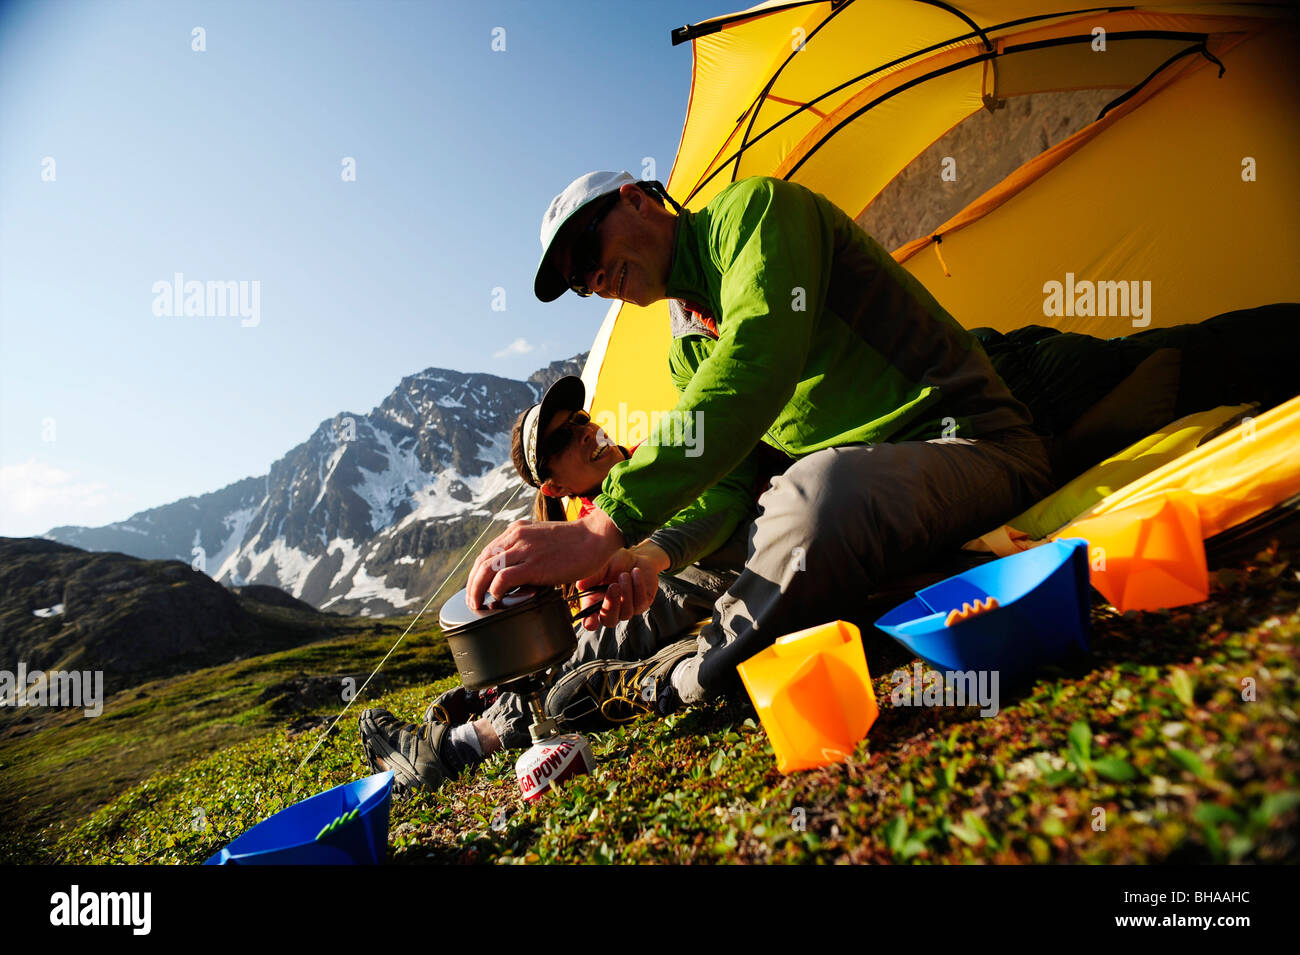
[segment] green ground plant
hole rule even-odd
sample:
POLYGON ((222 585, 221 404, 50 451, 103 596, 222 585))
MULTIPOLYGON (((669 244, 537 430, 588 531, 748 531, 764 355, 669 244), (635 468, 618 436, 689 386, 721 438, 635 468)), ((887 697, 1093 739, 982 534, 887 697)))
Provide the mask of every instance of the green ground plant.
MULTIPOLYGON (((1297 862, 1300 634, 1300 553, 1268 550, 1237 568, 1217 572, 1209 601, 1171 611, 1123 614, 1101 604, 1094 611, 1093 655, 1076 669, 1052 671, 1004 698, 997 717, 982 718, 977 707, 892 708, 890 669, 911 664, 884 640, 867 654, 881 707, 878 722, 846 762, 783 777, 776 769, 771 746, 746 701, 724 701, 590 735, 599 768, 531 804, 520 799, 512 769, 517 753, 499 753, 467 777, 393 804, 389 857, 392 864, 582 862, 799 863, 1033 863, 1297 862)), ((7 830, 6 854, 21 861, 197 863, 275 811, 322 790, 368 773, 355 732, 359 707, 375 704, 415 719, 432 695, 456 683, 445 645, 435 630, 421 630, 390 662, 390 688, 355 707, 305 768, 298 765, 341 705, 317 708, 290 721, 248 705, 249 695, 291 671, 368 670, 392 639, 376 631, 190 675, 106 715, 103 730, 60 725, 0 746, 6 805, 20 792, 22 827, 7 830), (205 755, 169 759, 169 767, 125 786, 111 768, 138 747, 205 746, 215 723, 240 727, 205 755), (103 769, 73 808, 51 819, 52 800, 30 795, 65 768, 71 752, 103 769), (202 712, 204 701, 214 714, 180 725, 179 710, 202 712), (96 796, 104 805, 80 814, 96 796)))

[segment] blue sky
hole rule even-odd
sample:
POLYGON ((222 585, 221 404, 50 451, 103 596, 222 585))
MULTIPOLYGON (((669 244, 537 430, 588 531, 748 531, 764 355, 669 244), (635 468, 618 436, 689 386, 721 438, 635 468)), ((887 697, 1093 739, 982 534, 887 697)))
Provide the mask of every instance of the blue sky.
POLYGON ((139 2, 51 0, 0 6, 0 536, 33 536, 61 523, 96 525, 259 473, 335 412, 368 412, 406 375, 433 366, 517 377, 590 347, 606 303, 569 296, 547 307, 531 296, 541 214, 556 191, 590 168, 626 169, 641 176, 646 158, 667 181, 689 95, 691 50, 670 45, 671 28, 744 7, 700 0, 638 3, 538 2, 139 2), (258 283, 258 309, 239 315, 157 315, 155 286, 180 272, 186 281, 258 283), (355 159, 355 181, 343 181, 344 157, 355 159), (206 50, 192 50, 198 26, 206 50))

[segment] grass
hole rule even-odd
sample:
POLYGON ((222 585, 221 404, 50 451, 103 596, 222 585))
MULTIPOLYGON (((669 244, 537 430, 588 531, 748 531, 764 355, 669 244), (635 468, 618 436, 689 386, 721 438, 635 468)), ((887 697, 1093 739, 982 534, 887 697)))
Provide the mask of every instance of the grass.
MULTIPOLYGON (((381 619, 333 618, 321 624, 343 635, 281 651, 153 681, 123 691, 105 700, 102 716, 86 720, 80 711, 14 709, 0 718, 0 799, 7 811, 0 815, 0 861, 45 860, 60 834, 101 806, 165 768, 180 766, 284 725, 296 714, 292 698, 277 693, 277 687, 307 675, 350 675, 364 678, 405 629, 410 617, 381 619)), ((383 685, 393 687, 425 682, 431 673, 453 674, 455 667, 434 623, 420 624, 382 668, 383 685)), ((337 706, 331 705, 332 715, 342 708, 343 682, 339 680, 337 706)), ((276 608, 266 608, 267 615, 283 614, 276 608)))
MULTIPOLYGON (((847 762, 785 776, 777 772, 771 747, 746 702, 725 701, 591 735, 598 770, 529 805, 520 799, 512 770, 517 753, 499 753, 466 778, 393 804, 389 854, 391 863, 707 862, 1015 862, 1019 863, 1297 862, 1300 633, 1300 553, 1269 550, 1238 568, 1218 571, 1210 601, 1172 611, 1120 615, 1101 603, 1094 611, 1093 655, 1074 670, 1050 672, 1003 702, 997 717, 981 718, 976 707, 900 708, 890 704, 891 670, 911 662, 887 641, 872 641, 868 654, 881 710, 875 725, 847 762)), ((20 847, 32 861, 196 863, 273 812, 318 791, 367 773, 351 717, 304 769, 297 768, 317 736, 280 727, 254 732, 261 716, 248 722, 246 737, 178 768, 153 774, 80 821, 65 820, 35 832, 20 847)), ((433 694, 455 683, 451 675, 430 684, 397 686, 368 702, 414 718, 433 694)), ((444 647, 432 633, 422 636, 405 665, 448 673, 444 647)), ((304 649, 320 655, 312 665, 344 667, 345 640, 304 649)), ((347 665, 360 669, 383 653, 378 640, 357 640, 347 665)), ((114 714, 121 723, 118 742, 147 731, 148 721, 114 714)), ((233 707, 238 700, 216 692, 214 707, 233 707)), ((282 673, 289 662, 266 660, 270 672, 282 673)), ((11 766, 14 755, 5 743, 0 760, 11 766)))

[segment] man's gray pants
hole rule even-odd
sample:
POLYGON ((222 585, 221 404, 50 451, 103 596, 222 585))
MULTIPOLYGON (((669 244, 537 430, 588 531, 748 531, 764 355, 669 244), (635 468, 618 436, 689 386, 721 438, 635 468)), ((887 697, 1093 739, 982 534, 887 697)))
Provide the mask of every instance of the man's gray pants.
POLYGON ((859 624, 866 636, 872 623, 860 619, 861 603, 887 579, 919 570, 936 557, 996 528, 1051 492, 1053 487, 1047 453, 1041 439, 1025 426, 977 437, 847 446, 819 451, 793 462, 759 499, 759 515, 753 526, 745 568, 738 579, 718 601, 713 621, 699 635, 699 652, 675 667, 671 681, 685 703, 699 702, 738 683, 736 666, 784 635, 839 618, 859 624))
MULTIPOLYGON (((680 639, 696 625, 714 612, 715 602, 737 575, 734 571, 706 571, 692 566, 677 576, 660 576, 658 591, 650 610, 612 627, 598 627, 594 632, 577 625, 578 646, 571 657, 553 674, 550 682, 581 664, 597 659, 639 661, 650 657, 665 646, 680 639)), ((515 693, 503 693, 484 711, 482 718, 489 720, 506 749, 525 748, 531 744, 529 728, 533 718, 524 700, 515 693)))

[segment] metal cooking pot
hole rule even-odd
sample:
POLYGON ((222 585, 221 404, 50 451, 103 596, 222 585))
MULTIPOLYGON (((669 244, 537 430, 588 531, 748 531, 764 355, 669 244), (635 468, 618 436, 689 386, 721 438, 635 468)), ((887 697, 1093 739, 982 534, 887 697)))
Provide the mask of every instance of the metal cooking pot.
POLYGON ((544 670, 566 660, 577 646, 573 617, 566 601, 556 587, 521 587, 505 595, 497 605, 489 609, 473 610, 468 606, 465 589, 457 593, 440 609, 439 620, 464 686, 472 690, 499 686, 544 670))

